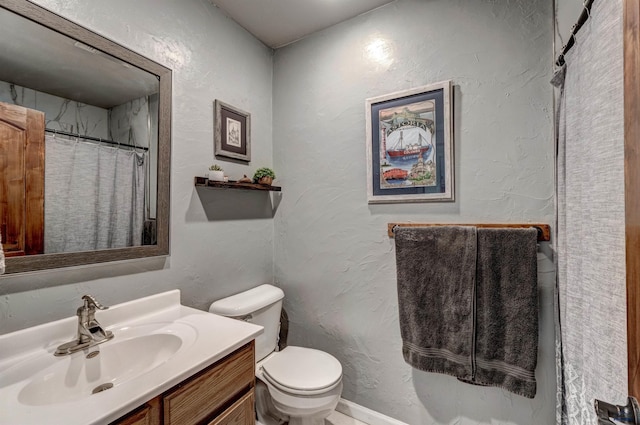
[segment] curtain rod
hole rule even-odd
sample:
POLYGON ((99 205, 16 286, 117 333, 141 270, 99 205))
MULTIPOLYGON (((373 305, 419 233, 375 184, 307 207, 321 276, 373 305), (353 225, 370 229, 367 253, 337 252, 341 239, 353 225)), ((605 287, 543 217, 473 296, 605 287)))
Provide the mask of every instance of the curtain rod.
POLYGON ((568 41, 563 47, 562 53, 558 57, 555 63, 559 67, 564 65, 565 63, 564 57, 569 50, 574 46, 576 39, 576 35, 577 33, 588 19, 589 19, 591 10, 594 0, 587 0, 583 2, 583 7, 584 6, 577 23, 572 27, 572 31, 570 37, 568 41))
POLYGON ((538 232, 538 241, 550 241, 550 226, 547 224, 529 223, 519 224, 496 224, 484 223, 470 224, 434 223, 388 223, 388 236, 393 239, 395 230, 400 227, 423 227, 446 226, 471 226, 481 228, 535 228, 538 232))
POLYGON ((104 139, 88 136, 57 130, 46 128, 45 131, 54 134, 54 135, 58 134, 71 137, 75 137, 107 144, 144 150, 148 152, 149 148, 126 144, 104 139))

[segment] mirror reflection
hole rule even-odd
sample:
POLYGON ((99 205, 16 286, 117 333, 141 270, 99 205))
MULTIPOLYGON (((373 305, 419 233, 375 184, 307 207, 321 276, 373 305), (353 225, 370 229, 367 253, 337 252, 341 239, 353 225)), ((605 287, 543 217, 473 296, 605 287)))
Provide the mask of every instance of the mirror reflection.
POLYGON ((158 156, 160 84, 157 76, 76 39, 64 35, 0 7, 0 231, 5 257, 90 251, 157 244, 157 228, 158 156))

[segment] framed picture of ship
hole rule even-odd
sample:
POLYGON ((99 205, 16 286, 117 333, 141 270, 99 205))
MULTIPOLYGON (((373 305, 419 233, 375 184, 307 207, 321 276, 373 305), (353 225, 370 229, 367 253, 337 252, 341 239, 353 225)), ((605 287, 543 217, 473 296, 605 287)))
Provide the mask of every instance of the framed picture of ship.
POLYGON ((251 114, 216 99, 214 105, 215 112, 214 145, 214 153, 215 157, 222 156, 248 162, 251 160, 251 114))
POLYGON ((393 203, 447 201, 454 201, 452 128, 451 109, 451 80, 367 99, 366 103, 367 183, 369 203, 393 203))

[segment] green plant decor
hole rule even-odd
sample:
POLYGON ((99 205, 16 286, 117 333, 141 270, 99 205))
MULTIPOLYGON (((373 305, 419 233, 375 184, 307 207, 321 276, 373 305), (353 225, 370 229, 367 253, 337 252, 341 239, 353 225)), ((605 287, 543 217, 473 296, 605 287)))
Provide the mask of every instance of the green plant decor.
POLYGON ((219 165, 215 164, 213 166, 212 164, 209 168, 210 171, 224 171, 219 165))
POLYGON ((271 169, 267 167, 263 167, 256 170, 256 171, 253 177, 255 181, 257 181, 262 178, 265 177, 270 177, 275 180, 276 176, 272 169, 271 169))

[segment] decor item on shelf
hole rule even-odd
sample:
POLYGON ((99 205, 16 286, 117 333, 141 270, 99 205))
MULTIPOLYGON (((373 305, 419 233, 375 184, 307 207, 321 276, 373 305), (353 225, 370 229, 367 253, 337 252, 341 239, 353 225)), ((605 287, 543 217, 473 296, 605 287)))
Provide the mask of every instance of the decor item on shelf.
POLYGON ((238 183, 252 183, 252 179, 248 178, 246 174, 245 173, 244 177, 238 180, 238 183))
POLYGON ((209 171, 208 176, 209 180, 216 181, 224 181, 224 171, 219 165, 215 164, 209 167, 209 171))
POLYGON ((393 203, 439 201, 454 201, 453 141, 452 137, 451 80, 366 99, 367 186, 369 203, 393 203))
POLYGON ((276 178, 275 174, 271 168, 265 167, 257 169, 253 177, 254 181, 255 182, 260 184, 271 185, 272 181, 276 178))
POLYGON ((251 114, 216 99, 215 102, 215 121, 214 144, 214 155, 227 157, 243 161, 250 162, 251 156, 251 114))

